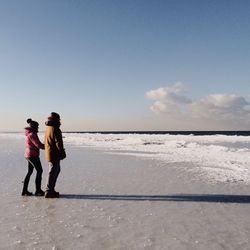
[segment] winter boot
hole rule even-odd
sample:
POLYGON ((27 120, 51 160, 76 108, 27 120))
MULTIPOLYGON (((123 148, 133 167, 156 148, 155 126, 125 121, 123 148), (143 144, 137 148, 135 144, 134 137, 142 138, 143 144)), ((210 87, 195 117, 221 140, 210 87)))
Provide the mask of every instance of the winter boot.
POLYGON ((59 198, 59 193, 57 192, 46 191, 45 194, 45 196, 43 197, 48 198, 59 198))
POLYGON ((34 194, 28 191, 23 191, 22 194, 22 196, 32 196, 34 194))
POLYGON ((41 190, 37 190, 35 193, 36 196, 44 196, 45 194, 45 192, 44 191, 40 189, 41 190))

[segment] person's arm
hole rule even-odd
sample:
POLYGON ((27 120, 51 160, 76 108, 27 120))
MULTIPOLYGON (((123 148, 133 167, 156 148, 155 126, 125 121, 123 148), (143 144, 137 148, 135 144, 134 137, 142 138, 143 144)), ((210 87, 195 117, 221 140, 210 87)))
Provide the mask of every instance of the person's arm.
POLYGON ((55 132, 55 138, 56 146, 58 149, 60 156, 61 161, 62 159, 66 158, 66 154, 63 143, 62 134, 60 129, 56 129, 55 132))
POLYGON ((42 143, 41 142, 39 139, 38 135, 36 133, 32 133, 30 136, 30 139, 33 144, 38 148, 43 149, 45 148, 44 144, 42 143))

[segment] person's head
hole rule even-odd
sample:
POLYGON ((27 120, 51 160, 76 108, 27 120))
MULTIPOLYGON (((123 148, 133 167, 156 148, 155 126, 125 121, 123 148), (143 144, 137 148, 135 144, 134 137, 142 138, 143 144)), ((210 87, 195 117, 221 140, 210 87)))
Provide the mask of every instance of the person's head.
POLYGON ((27 124, 28 122, 30 129, 31 127, 34 131, 38 132, 39 124, 38 122, 34 121, 30 118, 28 118, 27 120, 27 124))
POLYGON ((55 112, 51 112, 50 116, 48 117, 48 121, 50 121, 57 126, 60 126, 61 124, 60 119, 60 115, 59 114, 55 112))
POLYGON ((60 115, 59 114, 55 112, 51 112, 50 116, 53 120, 57 120, 60 121, 60 115))

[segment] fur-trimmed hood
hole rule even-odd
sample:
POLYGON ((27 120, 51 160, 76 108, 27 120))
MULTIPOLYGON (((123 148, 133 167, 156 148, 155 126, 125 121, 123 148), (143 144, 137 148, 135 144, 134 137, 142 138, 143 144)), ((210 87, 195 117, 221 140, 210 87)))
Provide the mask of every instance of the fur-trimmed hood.
POLYGON ((49 120, 45 122, 46 127, 47 126, 50 126, 59 128, 61 124, 59 120, 49 120))

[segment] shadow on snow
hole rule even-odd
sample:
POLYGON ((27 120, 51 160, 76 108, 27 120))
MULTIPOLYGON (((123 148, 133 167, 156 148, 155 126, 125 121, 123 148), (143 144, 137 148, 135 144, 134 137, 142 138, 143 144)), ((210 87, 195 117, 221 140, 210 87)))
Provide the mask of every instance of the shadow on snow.
POLYGON ((234 195, 212 194, 191 194, 169 195, 111 195, 99 194, 101 195, 95 194, 84 195, 82 194, 62 194, 61 193, 60 198, 68 199, 72 199, 95 200, 101 200, 124 201, 163 201, 186 202, 200 202, 223 203, 250 203, 250 195, 234 195))

